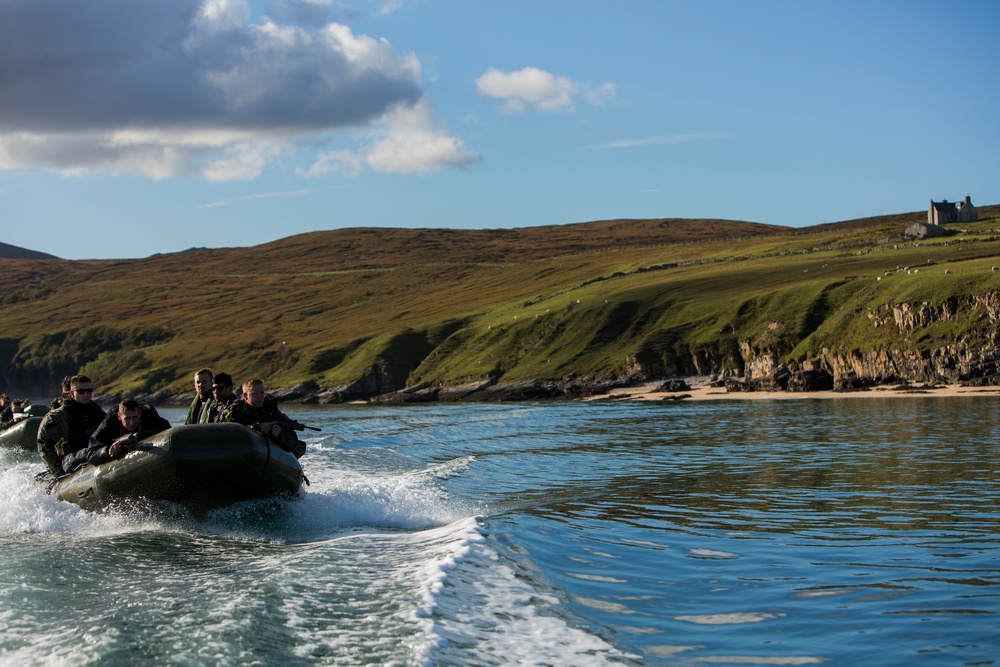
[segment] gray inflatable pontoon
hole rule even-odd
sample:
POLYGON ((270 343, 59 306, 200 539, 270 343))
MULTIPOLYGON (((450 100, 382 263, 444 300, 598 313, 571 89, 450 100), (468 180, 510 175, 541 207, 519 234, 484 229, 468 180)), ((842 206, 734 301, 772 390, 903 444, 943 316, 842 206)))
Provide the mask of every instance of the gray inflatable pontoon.
POLYGON ((9 449, 37 450, 36 440, 39 427, 42 421, 43 417, 39 416, 31 416, 19 420, 12 425, 0 432, 0 448, 9 449))
POLYGON ((303 480, 302 468, 294 455, 257 431, 232 423, 213 423, 173 427, 138 443, 135 448, 123 457, 97 466, 89 465, 57 480, 50 493, 88 510, 101 509, 117 501, 140 500, 171 500, 192 509, 209 509, 244 500, 271 497, 291 497, 297 493, 303 480))

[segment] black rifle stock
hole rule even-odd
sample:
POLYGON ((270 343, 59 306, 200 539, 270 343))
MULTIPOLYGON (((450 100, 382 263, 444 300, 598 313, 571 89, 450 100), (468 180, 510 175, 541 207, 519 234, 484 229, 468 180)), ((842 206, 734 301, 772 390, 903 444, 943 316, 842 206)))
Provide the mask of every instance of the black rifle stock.
POLYGON ((230 412, 236 422, 246 425, 265 423, 277 423, 279 427, 299 431, 309 430, 320 431, 321 429, 303 424, 295 420, 284 418, 273 418, 266 416, 261 416, 255 415, 245 410, 239 410, 235 409, 230 412))

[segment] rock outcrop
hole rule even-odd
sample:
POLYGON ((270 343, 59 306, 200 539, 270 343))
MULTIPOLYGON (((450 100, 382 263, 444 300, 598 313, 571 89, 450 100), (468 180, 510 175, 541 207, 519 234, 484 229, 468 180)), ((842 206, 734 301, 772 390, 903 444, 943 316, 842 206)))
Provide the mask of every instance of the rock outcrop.
POLYGON ((952 297, 945 298, 941 303, 888 303, 866 315, 873 330, 890 326, 896 345, 863 351, 826 348, 817 356, 799 363, 782 361, 781 355, 771 350, 760 351, 756 341, 740 341, 740 352, 743 358, 744 374, 726 384, 729 391, 778 390, 807 390, 800 387, 827 387, 847 391, 878 385, 901 383, 941 383, 992 384, 1000 368, 1000 292, 992 291, 963 300, 952 297), (983 324, 977 327, 981 334, 978 340, 965 339, 930 349, 917 347, 914 341, 921 331, 938 323, 949 322, 960 317, 983 324))

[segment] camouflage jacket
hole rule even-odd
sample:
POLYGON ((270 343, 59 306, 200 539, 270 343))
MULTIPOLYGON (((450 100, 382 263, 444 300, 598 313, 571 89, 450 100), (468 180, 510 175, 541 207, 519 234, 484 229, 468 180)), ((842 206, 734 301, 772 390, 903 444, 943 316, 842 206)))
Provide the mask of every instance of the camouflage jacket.
POLYGON ((81 403, 67 398, 59 408, 46 414, 39 427, 36 443, 40 455, 49 471, 56 476, 66 474, 61 465, 63 457, 87 447, 91 436, 104 420, 106 412, 94 402, 81 403))

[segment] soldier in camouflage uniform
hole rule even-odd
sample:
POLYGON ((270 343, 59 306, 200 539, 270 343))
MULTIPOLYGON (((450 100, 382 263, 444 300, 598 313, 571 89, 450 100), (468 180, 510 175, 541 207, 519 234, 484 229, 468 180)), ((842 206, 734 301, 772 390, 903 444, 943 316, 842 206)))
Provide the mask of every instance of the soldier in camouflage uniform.
POLYGON ((71 390, 70 397, 64 400, 59 408, 51 411, 45 415, 39 427, 37 439, 37 448, 49 472, 58 477, 66 473, 62 467, 63 457, 87 447, 91 436, 103 421, 106 415, 103 409, 92 401, 94 388, 91 378, 81 375, 71 377, 71 390))

